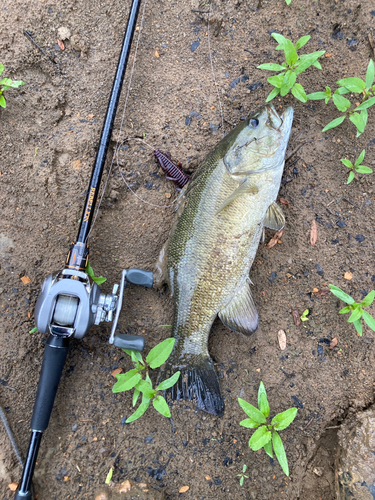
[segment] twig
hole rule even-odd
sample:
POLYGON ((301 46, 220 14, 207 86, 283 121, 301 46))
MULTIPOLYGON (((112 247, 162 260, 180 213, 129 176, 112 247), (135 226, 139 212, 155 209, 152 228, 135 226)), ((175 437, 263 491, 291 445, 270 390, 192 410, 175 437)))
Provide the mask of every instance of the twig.
POLYGON ((343 200, 347 202, 353 206, 358 209, 360 209, 360 208, 348 199, 347 198, 343 198, 343 200))
POLYGON ((24 35, 33 43, 40 52, 43 55, 49 59, 55 67, 55 69, 61 73, 61 71, 55 61, 54 58, 44 51, 37 43, 34 39, 30 32, 26 30, 23 30, 24 35))
POLYGON ((304 428, 302 430, 304 431, 310 426, 313 421, 315 417, 313 416, 308 422, 304 428))
POLYGON ((368 36, 369 41, 371 48, 373 52, 373 57, 375 57, 375 43, 371 33, 369 33, 368 36))
POLYGON ((210 11, 206 11, 198 9, 191 9, 191 12, 201 13, 208 14, 209 12, 210 11))
POLYGON ((24 464, 23 460, 12 431, 10 427, 9 423, 4 411, 3 410, 2 406, 0 404, 0 417, 10 440, 14 451, 21 466, 24 464))
POLYGON ((326 205, 326 207, 330 206, 335 200, 336 202, 336 199, 334 199, 326 205))
POLYGON ((249 53, 253 55, 254 56, 256 56, 256 54, 255 54, 251 51, 248 49, 244 49, 244 51, 249 53))
POLYGON ((297 159, 292 162, 292 163, 287 166, 287 168, 289 168, 297 163, 301 158, 302 157, 297 157, 297 159))
POLYGON ((315 142, 315 139, 311 139, 313 140, 306 141, 301 144, 290 153, 289 156, 285 159, 285 163, 297 152, 298 152, 300 148, 309 143, 314 142, 315 142))

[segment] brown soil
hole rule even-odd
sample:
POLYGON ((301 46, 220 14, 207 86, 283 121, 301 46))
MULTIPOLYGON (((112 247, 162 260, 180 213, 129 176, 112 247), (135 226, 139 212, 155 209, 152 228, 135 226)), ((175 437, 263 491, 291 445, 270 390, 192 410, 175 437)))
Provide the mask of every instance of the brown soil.
MULTIPOLYGON (((331 293, 319 299, 314 291, 334 283, 358 299, 374 287, 374 175, 360 176, 347 187, 348 170, 338 160, 346 156, 354 160, 366 146, 365 165, 375 166, 374 110, 370 110, 367 131, 356 140, 351 122, 322 135, 321 128, 339 114, 332 104, 293 102, 295 117, 288 153, 304 141, 315 139, 298 151, 299 161, 286 169, 280 196, 289 201, 282 243, 269 250, 261 243, 251 274, 261 322, 257 331, 250 339, 231 332, 216 321, 208 347, 216 362, 227 407, 222 419, 197 411, 191 403, 172 407, 172 419, 159 418, 152 407, 141 420, 126 426, 124 422, 132 411, 130 394, 112 394, 114 368, 130 369, 129 358, 108 344, 109 326, 94 327, 83 340, 73 342, 48 429, 43 438, 34 478, 39 500, 93 498, 113 465, 113 482, 145 482, 168 498, 205 499, 334 499, 335 428, 349 412, 361 411, 374 401, 374 333, 366 327, 362 339, 338 312, 340 304, 331 293), (291 471, 289 479, 263 451, 254 453, 247 447, 251 432, 237 425, 245 416, 236 401, 239 396, 255 404, 259 381, 265 382, 273 415, 297 404, 300 408, 295 422, 282 433, 291 471), (310 308, 309 321, 296 328, 290 310, 310 308), (280 351, 276 334, 281 327, 287 334, 287 350, 280 351), (311 221, 317 220, 318 243, 310 246, 311 221), (240 488, 238 476, 246 463, 249 477, 240 488), (327 343, 336 336, 338 346, 331 352, 327 343), (190 486, 186 493, 178 493, 182 486, 190 486), (352 280, 343 279, 346 272, 352 273, 352 280), (321 466, 321 477, 312 471, 321 466)), ((6 68, 3 76, 25 80, 26 86, 6 94, 8 108, 0 110, 1 164, 1 331, 0 399, 23 452, 28 446, 30 421, 44 348, 44 335, 28 332, 34 327, 33 310, 45 276, 62 266, 70 244, 75 238, 125 27, 130 2, 45 0, 33 2, 5 0, 0 31, 0 59, 6 68), (28 29, 46 53, 55 55, 56 67, 21 33, 28 29), (61 52, 57 44, 57 28, 68 27, 72 35, 61 52), (32 280, 25 286, 20 279, 26 275, 32 280)), ((214 2, 211 36, 214 68, 223 105, 226 130, 264 102, 271 89, 265 73, 254 66, 282 59, 269 32, 276 29, 294 40, 310 32, 311 38, 305 52, 324 49, 331 57, 323 57, 323 72, 312 67, 300 79, 308 92, 321 90, 345 75, 363 77, 372 52, 367 38, 375 26, 372 1, 293 1, 289 8, 283 0, 241 1, 214 2)), ((146 140, 156 148, 167 150, 191 172, 222 136, 220 112, 208 56, 206 15, 190 11, 201 8, 198 1, 148 1, 122 137, 146 135, 146 140)), ((158 208, 140 201, 127 188, 120 174, 120 169, 139 197, 156 205, 167 205, 176 197, 175 187, 161 175, 148 149, 134 142, 124 148, 111 176, 91 239, 91 262, 96 272, 109 278, 103 289, 109 292, 125 267, 152 269, 167 236, 173 217, 172 208, 158 208)), ((168 293, 128 286, 120 324, 123 330, 145 335, 147 350, 169 335, 169 329, 158 326, 171 323, 173 303, 168 293)), ((4 430, 0 425, 0 498, 13 498, 7 484, 19 481, 21 471, 4 430)), ((125 98, 124 90, 115 127, 118 131, 125 98)), ((291 96, 275 103, 280 109, 292 100, 291 96)))

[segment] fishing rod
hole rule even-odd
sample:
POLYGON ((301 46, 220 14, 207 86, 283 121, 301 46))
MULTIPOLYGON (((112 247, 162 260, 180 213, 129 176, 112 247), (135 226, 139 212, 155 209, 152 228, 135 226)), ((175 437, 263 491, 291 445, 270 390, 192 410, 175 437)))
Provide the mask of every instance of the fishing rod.
POLYGON ((104 168, 115 117, 127 64, 141 0, 132 0, 131 6, 119 60, 89 185, 76 241, 72 244, 63 269, 45 279, 35 307, 35 321, 39 332, 49 334, 46 344, 31 423, 31 437, 20 483, 15 495, 14 500, 32 500, 32 478, 43 433, 48 426, 55 398, 70 344, 72 338, 81 339, 93 325, 97 325, 103 321, 113 321, 109 342, 116 347, 142 351, 144 347, 144 337, 115 333, 122 305, 124 288, 127 282, 151 288, 153 284, 153 272, 136 269, 123 270, 120 285, 114 285, 111 295, 102 293, 98 285, 92 281, 86 272, 89 252, 88 241, 100 184, 104 168))

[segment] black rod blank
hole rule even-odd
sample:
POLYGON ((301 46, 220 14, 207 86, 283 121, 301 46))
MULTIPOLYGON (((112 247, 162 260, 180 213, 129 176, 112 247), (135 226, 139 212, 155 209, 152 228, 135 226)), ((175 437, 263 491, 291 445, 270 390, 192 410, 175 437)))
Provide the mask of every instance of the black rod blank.
POLYGON ((100 183, 103 172, 114 121, 123 81, 128 60, 133 36, 140 5, 140 0, 133 0, 129 16, 125 35, 114 81, 106 114, 99 145, 85 203, 77 238, 77 242, 86 243, 87 238, 90 230, 100 183))

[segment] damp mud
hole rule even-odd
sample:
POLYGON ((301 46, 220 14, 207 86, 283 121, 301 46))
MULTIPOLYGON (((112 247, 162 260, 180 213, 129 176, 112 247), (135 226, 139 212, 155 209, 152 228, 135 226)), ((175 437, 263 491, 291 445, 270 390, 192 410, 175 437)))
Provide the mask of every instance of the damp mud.
MULTIPOLYGON (((335 458, 339 444, 338 430, 346 419, 371 407, 374 401, 375 368, 374 333, 366 326, 362 338, 339 312, 343 304, 326 290, 332 282, 359 301, 375 287, 374 244, 375 174, 359 175, 347 186, 348 171, 339 158, 355 159, 366 148, 365 165, 375 169, 375 111, 370 109, 367 130, 357 139, 351 122, 322 134, 322 127, 339 115, 334 105, 316 101, 305 104, 288 97, 273 100, 279 115, 292 103, 294 119, 279 196, 286 220, 283 235, 272 249, 265 246, 275 232, 267 229, 265 244, 260 243, 251 271, 252 291, 259 315, 259 328, 249 337, 229 331, 218 319, 213 324, 208 347, 218 375, 226 408, 222 418, 198 411, 192 402, 171 405, 172 419, 165 419, 150 408, 140 420, 126 425, 126 418, 133 412, 130 393, 112 394, 114 369, 130 370, 129 356, 109 345, 110 325, 95 326, 82 340, 73 340, 50 421, 39 451, 34 483, 39 500, 96 498, 112 466, 113 489, 128 481, 159 493, 156 498, 329 500, 335 500, 335 458), (252 432, 238 425, 245 415, 237 403, 238 396, 255 405, 260 380, 266 385, 272 416, 292 406, 299 407, 295 422, 281 433, 289 462, 290 476, 286 478, 277 462, 261 451, 253 453, 247 445, 252 432), (296 325, 291 311, 302 312, 309 308, 308 321, 296 325), (309 234, 314 220, 317 228, 317 243, 312 247, 309 234), (286 335, 286 349, 281 352, 277 333, 282 329, 286 335), (247 476, 241 488, 238 475, 247 464, 247 476), (330 350, 332 339, 337 339, 337 346, 330 350)), ((325 50, 321 71, 310 67, 299 79, 308 93, 336 87, 336 81, 345 76, 365 77, 375 30, 375 13, 372 1, 292 1, 291 6, 277 0, 213 2, 210 25, 206 5, 193 1, 147 0, 143 22, 141 9, 134 41, 141 32, 130 88, 129 78, 135 47, 134 42, 118 111, 102 186, 106 188, 90 238, 90 262, 97 276, 106 276, 102 291, 109 293, 125 268, 138 267, 152 271, 170 230, 177 193, 174 184, 166 180, 147 146, 128 137, 142 137, 154 148, 169 152, 189 176, 225 134, 263 104, 272 87, 267 80, 271 73, 257 69, 258 64, 283 61, 271 34, 275 30, 296 41, 301 35, 312 35, 302 53, 325 50), (117 142, 120 149, 108 180, 107 174, 117 142), (208 45, 208 29, 216 84, 212 75, 208 45), (122 116, 128 88, 129 94, 123 123, 122 116)), ((34 306, 45 277, 63 266, 71 242, 75 240, 123 37, 130 2, 44 0, 28 3, 6 0, 2 4, 3 21, 0 28, 0 62, 6 67, 2 76, 26 82, 21 88, 4 92, 8 107, 0 110, 0 308, 0 400, 23 454, 28 446, 30 423, 46 338, 34 330, 34 306), (46 56, 22 33, 29 31, 46 56), (63 51, 57 37, 65 36, 63 51)), ((145 336, 146 352, 170 334, 174 305, 168 289, 160 291, 128 285, 119 324, 121 331, 145 336)), ((22 472, 4 429, 0 426, 0 499, 14 498, 9 486, 19 481, 22 472)))

